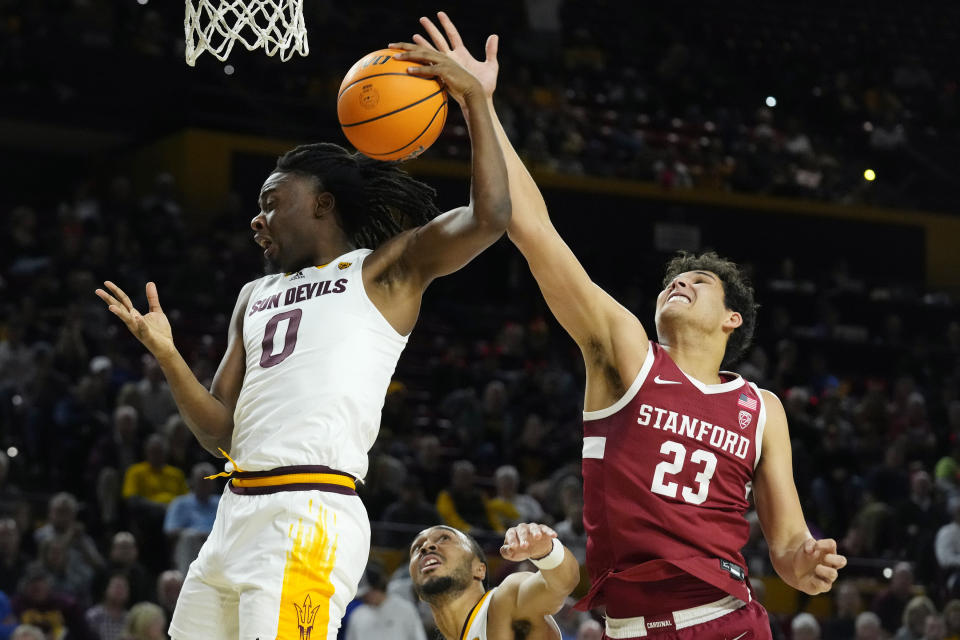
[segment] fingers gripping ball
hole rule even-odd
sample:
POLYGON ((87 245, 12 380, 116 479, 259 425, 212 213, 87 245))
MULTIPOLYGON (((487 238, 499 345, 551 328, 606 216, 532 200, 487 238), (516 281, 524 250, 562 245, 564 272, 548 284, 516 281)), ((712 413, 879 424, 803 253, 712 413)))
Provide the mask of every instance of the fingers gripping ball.
POLYGON ((378 160, 403 160, 411 158, 426 150, 437 138, 446 120, 448 98, 447 93, 437 80, 408 74, 406 69, 419 63, 393 59, 393 55, 400 50, 384 49, 369 53, 354 64, 343 79, 338 95, 337 109, 339 122, 348 140, 363 154, 378 160))

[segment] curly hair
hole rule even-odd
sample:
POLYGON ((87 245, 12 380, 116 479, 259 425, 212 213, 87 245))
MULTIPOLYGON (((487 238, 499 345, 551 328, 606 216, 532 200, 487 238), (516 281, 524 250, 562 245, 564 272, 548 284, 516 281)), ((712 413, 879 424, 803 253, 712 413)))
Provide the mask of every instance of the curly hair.
POLYGON ((440 213, 434 201, 436 194, 434 189, 412 177, 395 162, 378 161, 331 143, 315 143, 296 147, 278 158, 275 171, 296 174, 314 178, 317 182, 318 190, 333 193, 344 231, 356 246, 374 249, 388 239, 400 232, 425 223, 440 213))
POLYGON ((679 274, 696 270, 708 271, 718 275, 723 288, 725 307, 740 314, 744 322, 730 334, 725 350, 722 366, 728 367, 734 364, 744 355, 751 343, 755 329, 758 305, 754 302, 754 291, 750 283, 737 264, 722 257, 712 251, 698 255, 683 251, 668 262, 663 282, 664 288, 679 274))

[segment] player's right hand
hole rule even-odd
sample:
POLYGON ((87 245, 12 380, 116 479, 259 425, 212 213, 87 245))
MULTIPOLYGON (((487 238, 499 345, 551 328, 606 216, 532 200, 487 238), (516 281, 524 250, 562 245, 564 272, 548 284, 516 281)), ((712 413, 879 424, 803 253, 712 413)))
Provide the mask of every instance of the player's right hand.
POLYGON ((440 31, 434 23, 427 17, 421 17, 420 22, 430 39, 429 41, 421 35, 417 34, 413 36, 413 41, 417 44, 432 48, 448 56, 472 73, 480 82, 486 96, 491 97, 495 91, 499 68, 497 57, 498 45, 498 35, 491 35, 487 38, 485 49, 486 59, 482 62, 476 59, 466 48, 459 33, 447 14, 441 11, 437 13, 437 18, 444 30, 446 38, 440 31))
POLYGON ((142 316, 133 306, 128 296, 115 284, 107 280, 104 284, 109 291, 97 288, 95 294, 108 304, 108 310, 121 319, 130 331, 158 360, 175 350, 170 324, 160 305, 156 286, 152 281, 146 284, 146 295, 148 303, 148 313, 142 316))
POLYGON ((501 556, 508 561, 517 562, 532 558, 540 558, 549 554, 553 547, 553 539, 557 537, 556 531, 546 525, 535 523, 520 523, 506 531, 503 544, 500 550, 501 556))

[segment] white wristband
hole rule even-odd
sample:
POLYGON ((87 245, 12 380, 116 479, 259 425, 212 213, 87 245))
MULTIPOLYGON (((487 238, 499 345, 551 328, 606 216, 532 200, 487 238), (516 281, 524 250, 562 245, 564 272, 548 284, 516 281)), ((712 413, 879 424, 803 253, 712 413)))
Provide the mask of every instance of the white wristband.
POLYGON ((548 570, 556 568, 561 564, 565 556, 564 545, 556 538, 552 538, 552 550, 546 555, 538 559, 530 558, 530 560, 539 570, 548 570))

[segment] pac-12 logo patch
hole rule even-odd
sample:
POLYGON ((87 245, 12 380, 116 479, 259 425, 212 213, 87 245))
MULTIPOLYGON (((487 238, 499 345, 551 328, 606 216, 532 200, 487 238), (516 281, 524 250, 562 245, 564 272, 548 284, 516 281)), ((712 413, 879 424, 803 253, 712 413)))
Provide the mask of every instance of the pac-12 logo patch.
POLYGON ((352 265, 352 263, 350 262, 339 262, 337 266, 339 270, 343 270, 346 269, 352 265))
POLYGON ((750 425, 752 420, 752 414, 745 410, 740 410, 738 418, 741 429, 744 429, 750 425))

